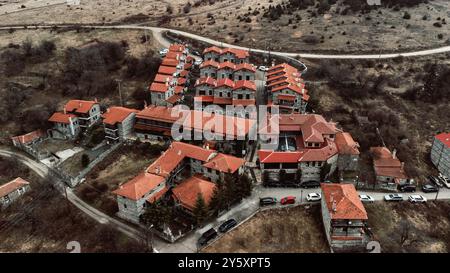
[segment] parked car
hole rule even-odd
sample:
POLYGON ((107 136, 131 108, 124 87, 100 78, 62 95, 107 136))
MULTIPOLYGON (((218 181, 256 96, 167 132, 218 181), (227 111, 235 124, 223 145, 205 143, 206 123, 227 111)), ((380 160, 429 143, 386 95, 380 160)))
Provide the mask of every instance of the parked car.
POLYGON ((320 187, 320 182, 316 181, 306 181, 308 182, 304 182, 299 185, 303 188, 315 188, 320 187))
POLYGON ((280 205, 294 204, 296 199, 296 197, 292 196, 288 196, 283 198, 282 198, 280 202, 282 204, 280 205))
POLYGON ((195 55, 200 57, 201 55, 197 50, 193 50, 191 53, 194 55, 195 55))
POLYGON ((202 246, 206 245, 209 241, 217 237, 218 234, 214 228, 212 228, 210 229, 204 233, 202 235, 198 240, 198 244, 201 246, 202 246))
POLYGON ((311 202, 316 201, 320 201, 321 199, 321 194, 319 193, 309 193, 306 198, 307 200, 307 201, 311 202))
POLYGON ((385 201, 403 201, 403 195, 399 194, 389 194, 384 196, 385 201))
POLYGON ((375 201, 374 198, 368 195, 359 195, 359 199, 360 197, 361 202, 372 203, 375 201))
POLYGON ((439 174, 438 178, 443 185, 448 188, 450 188, 450 179, 449 179, 440 173, 439 174))
POLYGON ((265 72, 269 70, 269 68, 265 66, 260 66, 257 68, 261 71, 265 72))
POLYGON ((437 191, 439 190, 438 187, 432 184, 426 184, 422 186, 422 191, 426 193, 438 192, 437 191))
POLYGON ((411 184, 406 184, 404 185, 400 185, 398 186, 398 190, 402 192, 415 192, 416 190, 416 186, 411 184))
POLYGON ((168 48, 164 48, 160 50, 159 53, 161 56, 165 56, 169 51, 169 49, 168 48))
POLYGON ((427 200, 424 196, 420 195, 410 195, 408 198, 410 202, 415 203, 422 203, 427 202, 427 200))
POLYGON ((237 221, 234 219, 230 219, 220 225, 219 227, 219 231, 222 233, 224 233, 228 231, 237 225, 237 221))
POLYGON ((263 197, 265 198, 260 198, 260 206, 264 206, 273 205, 277 203, 277 199, 272 197, 263 197))
POLYGON ((194 64, 194 65, 199 66, 203 63, 203 60, 201 59, 199 59, 195 61, 194 64))
POLYGON ((431 176, 428 176, 429 181, 434 184, 438 186, 439 187, 443 187, 443 183, 440 181, 439 180, 437 177, 433 176, 429 175, 431 176))

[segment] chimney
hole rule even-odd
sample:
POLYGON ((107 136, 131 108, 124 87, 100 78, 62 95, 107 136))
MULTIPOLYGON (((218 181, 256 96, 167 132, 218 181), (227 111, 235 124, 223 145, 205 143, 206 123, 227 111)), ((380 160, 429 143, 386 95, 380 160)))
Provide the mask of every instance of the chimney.
POLYGON ((404 169, 404 162, 401 162, 401 169, 404 169))
POLYGON ((333 200, 332 205, 332 209, 333 213, 336 213, 337 211, 336 202, 337 201, 333 200))
POLYGON ((95 103, 98 103, 98 99, 96 98, 94 99, 95 103))
POLYGON ((158 174, 160 174, 160 168, 158 165, 155 169, 155 173, 158 174))
POLYGON ((181 156, 182 152, 181 150, 178 150, 177 154, 179 155, 177 156, 181 156))
POLYGON ((66 114, 67 114, 66 107, 64 105, 63 113, 66 114))
POLYGON ((394 159, 396 159, 396 155, 397 151, 395 148, 392 153, 393 160, 394 159))
POLYGON ((148 108, 147 102, 148 101, 144 100, 144 109, 148 108))

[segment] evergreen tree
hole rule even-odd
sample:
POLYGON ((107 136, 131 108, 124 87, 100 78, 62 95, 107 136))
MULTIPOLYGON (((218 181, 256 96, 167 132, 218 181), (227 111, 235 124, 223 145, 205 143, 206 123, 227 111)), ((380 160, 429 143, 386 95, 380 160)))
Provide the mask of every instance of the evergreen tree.
POLYGON ((250 178, 246 174, 242 174, 238 179, 239 191, 241 199, 244 198, 245 198, 251 195, 253 187, 253 184, 250 178))
POLYGON ((87 154, 83 154, 81 158, 81 163, 83 168, 86 168, 90 163, 90 159, 88 155, 87 154))
POLYGON ((331 169, 331 164, 330 164, 326 162, 323 166, 322 166, 320 175, 321 177, 322 182, 327 178, 331 169))
POLYGON ((162 228, 167 224, 169 223, 172 217, 172 211, 170 207, 161 205, 160 203, 150 203, 146 209, 145 213, 140 217, 140 221, 147 227, 149 227, 153 225, 153 227, 158 228, 162 228))
POLYGON ((208 213, 208 208, 202 195, 199 193, 197 197, 195 206, 193 212, 197 225, 201 224, 207 217, 208 213))

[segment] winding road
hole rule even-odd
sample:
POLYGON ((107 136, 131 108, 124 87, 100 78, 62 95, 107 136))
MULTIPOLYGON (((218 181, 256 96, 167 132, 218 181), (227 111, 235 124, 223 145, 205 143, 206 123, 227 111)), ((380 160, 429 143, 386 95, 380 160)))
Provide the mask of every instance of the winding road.
MULTIPOLYGON (((401 57, 410 57, 440 54, 450 52, 450 46, 439 47, 435 48, 410 52, 383 54, 319 54, 296 52, 298 53, 270 51, 233 45, 215 40, 202 36, 184 31, 166 28, 135 25, 110 25, 106 26, 102 25, 78 25, 83 28, 106 29, 147 30, 151 31, 155 39, 163 46, 168 47, 171 42, 164 38, 162 34, 163 32, 168 31, 192 39, 208 43, 212 45, 223 47, 228 47, 248 50, 254 52, 291 58, 320 59, 389 59, 401 57)), ((35 27, 47 29, 56 27, 59 28, 63 28, 74 27, 70 25, 24 25, 22 26, 0 26, 0 30, 19 29, 34 29, 31 27, 35 27)))

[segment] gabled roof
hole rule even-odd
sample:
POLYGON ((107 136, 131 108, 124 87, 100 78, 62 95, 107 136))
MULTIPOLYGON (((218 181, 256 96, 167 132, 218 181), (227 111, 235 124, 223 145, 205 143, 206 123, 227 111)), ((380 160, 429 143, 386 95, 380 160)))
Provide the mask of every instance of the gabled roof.
POLYGON ((442 142, 447 148, 450 148, 450 133, 442 133, 437 135, 436 134, 435 138, 442 142))
POLYGON ((225 62, 219 63, 218 70, 225 69, 235 70, 236 65, 234 63, 227 61, 225 62))
POLYGON ((240 80, 236 82, 235 83, 233 90, 241 89, 241 88, 250 90, 255 91, 256 91, 256 86, 254 81, 242 80, 240 80))
POLYGON ((175 104, 177 102, 181 100, 182 96, 179 94, 175 94, 173 95, 166 100, 167 102, 171 104, 175 104))
POLYGON ((213 103, 216 104, 224 105, 228 105, 232 104, 233 99, 230 97, 231 98, 225 97, 214 97, 213 99, 213 103))
POLYGON ((219 49, 221 48, 214 46, 210 46, 212 47, 205 48, 203 52, 203 54, 209 53, 210 52, 214 52, 218 54, 221 54, 222 53, 222 49, 219 49))
POLYGON ((186 49, 185 45, 181 44, 171 44, 169 47, 169 52, 182 52, 186 49))
POLYGON ((169 189, 166 185, 164 188, 152 195, 148 197, 146 201, 150 203, 154 203, 154 202, 159 200, 160 199, 168 192, 169 189))
POLYGON ((216 81, 216 88, 219 87, 226 86, 232 88, 234 88, 235 84, 231 79, 227 78, 222 78, 224 79, 220 79, 216 81))
POLYGON ((248 57, 249 57, 249 52, 247 50, 232 48, 224 48, 221 54, 230 53, 234 54, 238 59, 244 59, 248 57))
POLYGON ((4 197, 20 188, 21 188, 30 184, 29 182, 19 177, 5 184, 0 186, 0 197, 4 197))
POLYGON ((359 144, 353 140, 352 135, 346 132, 340 132, 336 134, 335 138, 335 142, 338 148, 339 154, 355 155, 359 155, 360 153, 358 147, 359 149, 359 144))
POLYGON ((195 96, 194 99, 195 102, 213 102, 214 100, 214 96, 210 96, 205 95, 201 96, 195 96))
POLYGON ((158 74, 155 77, 154 82, 161 83, 169 83, 173 80, 173 76, 170 75, 158 74))
POLYGON ((215 79, 211 77, 204 77, 197 79, 197 80, 195 84, 195 88, 196 86, 205 85, 216 86, 217 83, 215 79))
POLYGON ((142 198, 149 192, 165 181, 163 177, 146 172, 142 172, 137 176, 132 179, 119 187, 119 188, 112 192, 114 194, 128 198, 134 200, 138 200, 142 198))
POLYGON ((169 91, 170 86, 166 83, 163 83, 153 82, 150 86, 149 90, 152 92, 160 92, 164 93, 169 91))
POLYGON ((99 104, 95 101, 75 100, 70 100, 65 106, 65 110, 68 112, 72 112, 84 114, 88 113, 95 104, 99 104))
POLYGON ((139 118, 146 119, 150 119, 164 122, 173 123, 178 120, 181 116, 181 113, 177 114, 175 114, 179 112, 177 111, 173 111, 173 108, 168 107, 164 106, 156 106, 152 105, 145 108, 141 111, 137 113, 136 117, 139 118), (173 117, 172 115, 173 112, 173 117))
POLYGON ((245 164, 245 160, 243 159, 228 155, 224 154, 219 154, 213 158, 208 162, 202 165, 205 167, 227 173, 231 173, 231 174, 235 172, 241 167, 245 164))
POLYGON ((175 59, 169 58, 163 58, 161 65, 166 66, 172 67, 176 67, 179 63, 179 61, 175 59))
POLYGON ((181 53, 177 52, 169 51, 165 56, 165 58, 174 59, 179 60, 181 55, 181 53))
POLYGON ((235 66, 235 71, 243 70, 247 70, 252 72, 256 72, 256 68, 252 65, 248 63, 242 63, 235 66))
POLYGON ((162 64, 159 68, 158 73, 160 74, 169 75, 173 75, 177 70, 177 68, 176 67, 164 66, 162 64))
POLYGON ((385 147, 370 147, 370 151, 373 157, 374 170, 377 176, 384 176, 396 178, 401 179, 406 179, 408 178, 404 169, 403 163, 393 154, 385 147))
POLYGON ((60 123, 69 124, 71 123, 71 120, 77 119, 77 116, 73 114, 65 114, 61 112, 55 112, 49 119, 48 121, 56 123, 60 123))
POLYGON ((172 190, 174 198, 184 207, 192 212, 194 210, 198 196, 201 195, 204 200, 206 205, 209 205, 213 195, 216 185, 209 181, 203 179, 197 176, 193 176, 182 182, 174 188, 172 190))
POLYGON ((213 60, 208 60, 204 62, 200 65, 200 69, 211 66, 217 68, 219 68, 219 63, 213 60))
POLYGON ((46 133, 44 131, 40 130, 36 130, 29 133, 23 135, 17 136, 12 137, 11 139, 22 144, 26 144, 31 142, 42 137, 46 137, 46 133))
POLYGON ((278 100, 294 101, 295 101, 296 97, 295 95, 284 94, 280 94, 277 96, 278 100))
POLYGON ((139 112, 138 111, 138 110, 124 107, 120 107, 114 106, 116 107, 112 107, 108 108, 106 112, 102 115, 103 121, 103 123, 111 125, 116 125, 114 124, 122 122, 127 118, 128 118, 130 114, 139 112))
POLYGON ((332 220, 367 220, 368 218, 367 213, 365 209, 353 184, 344 184, 326 183, 322 183, 321 186, 322 191, 322 195, 324 199, 332 220))

